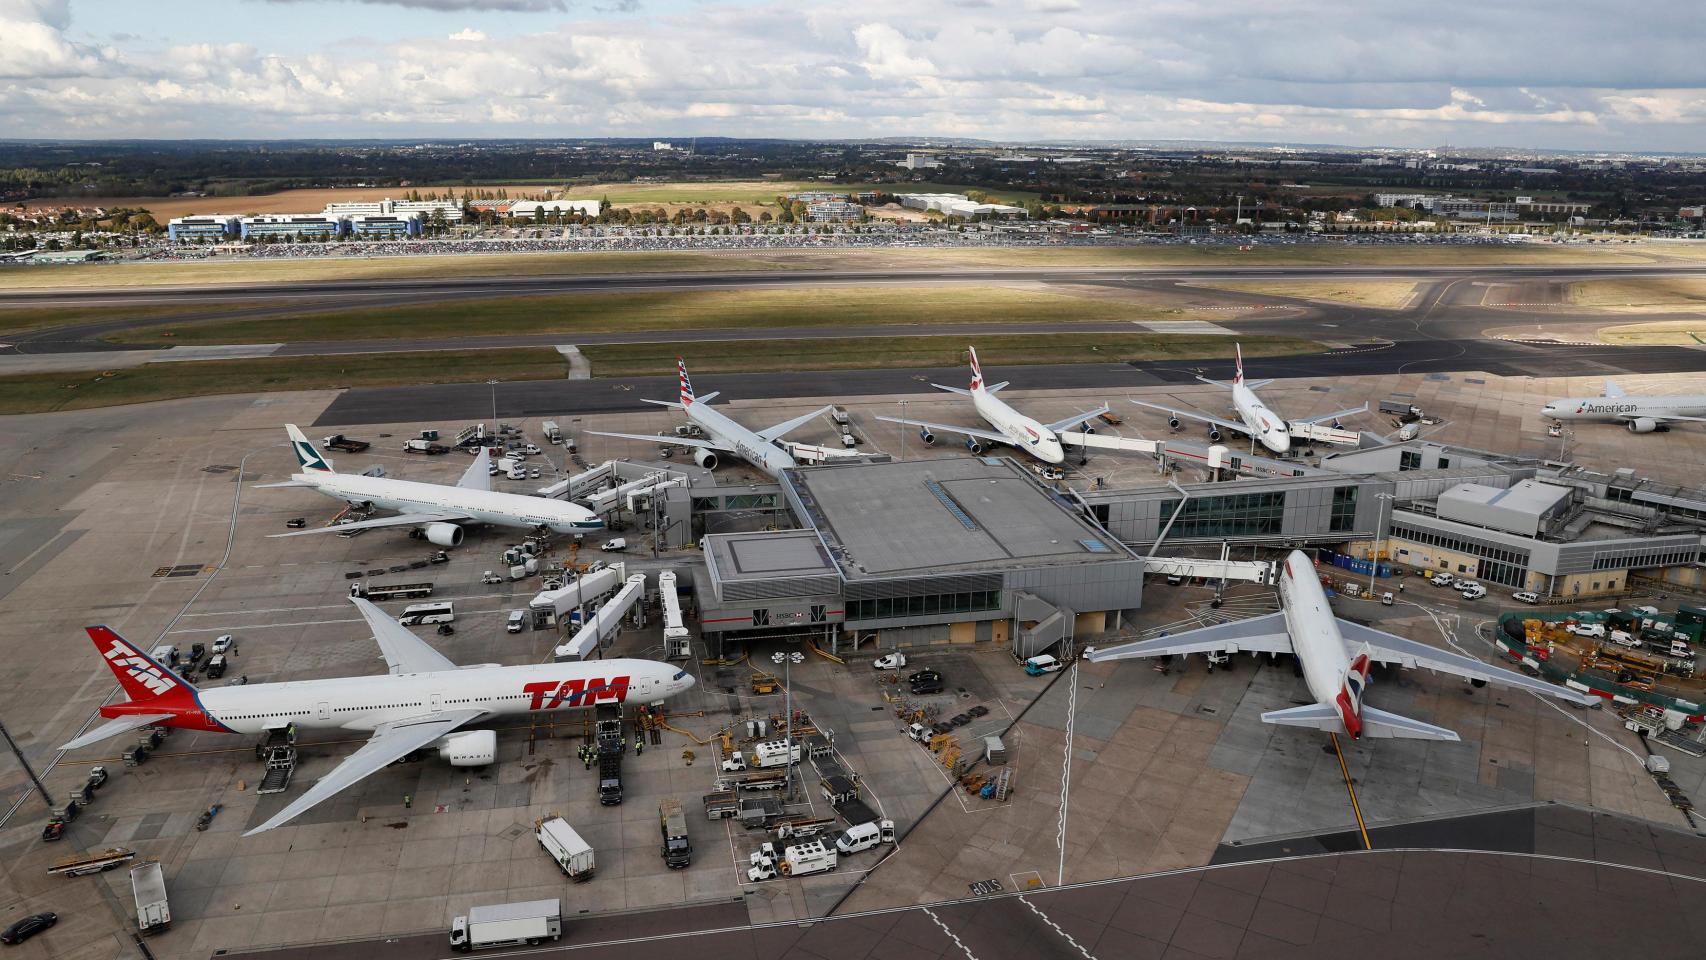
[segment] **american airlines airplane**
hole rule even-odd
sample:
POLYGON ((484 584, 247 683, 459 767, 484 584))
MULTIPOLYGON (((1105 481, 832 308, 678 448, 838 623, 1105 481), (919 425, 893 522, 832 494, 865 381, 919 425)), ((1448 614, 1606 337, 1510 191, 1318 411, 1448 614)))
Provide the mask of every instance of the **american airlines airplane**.
POLYGON ((932 383, 937 389, 969 397, 977 414, 995 430, 985 430, 878 415, 880 420, 919 428, 919 436, 927 444, 935 444, 934 431, 963 435, 966 449, 977 455, 989 444, 1010 445, 1046 463, 1059 464, 1066 458, 1062 440, 1083 445, 1095 445, 1095 438, 1085 430, 1067 432, 1067 428, 1076 425, 1087 425, 1087 421, 1109 410, 1108 405, 1047 425, 1020 413, 995 395, 1009 383, 985 385, 976 353, 974 347, 970 351, 971 382, 968 389, 932 383))
MULTIPOLYGON (((699 397, 695 395, 683 359, 678 358, 679 402, 650 400, 646 402, 681 410, 689 422, 699 427, 709 439, 593 431, 594 435, 694 447, 694 461, 703 469, 715 469, 719 453, 732 453, 779 479, 782 471, 799 466, 793 456, 776 441, 793 430, 834 408, 826 406, 767 428, 755 431, 743 426, 709 405, 709 401, 721 393, 717 390, 699 397)), ((834 451, 819 451, 830 454, 834 451)))
POLYGON ((490 489, 489 451, 483 450, 455 486, 334 472, 332 466, 293 423, 285 425, 301 470, 286 482, 257 485, 261 487, 305 487, 359 507, 378 507, 400 512, 394 516, 273 535, 286 537, 395 526, 416 526, 426 540, 441 547, 459 546, 464 538, 463 523, 482 523, 560 533, 581 533, 602 529, 606 524, 591 511, 572 502, 494 491, 490 489))
POLYGON ((1085 658, 1092 662, 1209 652, 1295 653, 1314 704, 1262 713, 1265 723, 1312 728, 1345 734, 1354 739, 1365 737, 1459 741, 1454 731, 1368 706, 1364 701, 1372 662, 1395 663, 1407 668, 1422 668, 1466 678, 1477 687, 1489 683, 1532 691, 1584 706, 1596 700, 1577 691, 1335 617, 1310 558, 1299 550, 1287 555, 1279 583, 1282 612, 1101 650, 1086 648, 1085 658))
POLYGON ((1543 416, 1559 421, 1622 423, 1631 433, 1648 433, 1667 430, 1670 422, 1706 422, 1706 395, 1646 396, 1630 396, 1614 381, 1606 380, 1604 396, 1561 399, 1548 403, 1542 409, 1543 416))
POLYGON ((372 733, 366 743, 289 805, 245 836, 278 827, 362 779, 417 750, 434 749, 453 766, 484 766, 495 761, 496 731, 460 729, 491 718, 591 707, 599 703, 652 702, 690 690, 695 678, 672 665, 632 658, 516 666, 479 665, 460 668, 366 599, 352 598, 371 630, 391 671, 386 675, 241 685, 200 690, 104 625, 87 627, 88 635, 130 699, 98 708, 108 722, 60 747, 71 751, 148 725, 252 735, 287 726, 372 733))
MULTIPOLYGON (((1235 345, 1236 359, 1235 375, 1230 385, 1198 376, 1204 383, 1230 387, 1233 404, 1240 418, 1239 423, 1204 414, 1186 411, 1131 399, 1132 404, 1167 413, 1170 428, 1178 429, 1181 416, 1210 424, 1209 440, 1219 443, 1222 429, 1250 436, 1272 452, 1282 454, 1289 452, 1294 430, 1287 421, 1264 404, 1253 390, 1274 381, 1245 382, 1240 345, 1235 345)), ((1358 407, 1298 420, 1292 423, 1310 426, 1367 410, 1365 403, 1358 407)), ((1353 433, 1350 442, 1356 442, 1353 433)))

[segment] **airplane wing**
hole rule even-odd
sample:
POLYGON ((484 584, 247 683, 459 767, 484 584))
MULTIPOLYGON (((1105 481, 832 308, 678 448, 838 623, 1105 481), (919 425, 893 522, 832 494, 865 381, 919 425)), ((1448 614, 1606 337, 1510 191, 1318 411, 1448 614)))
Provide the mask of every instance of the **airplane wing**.
POLYGON ((1298 418, 1295 422, 1310 424, 1315 424, 1327 421, 1335 421, 1342 417, 1365 412, 1369 409, 1366 402, 1361 406, 1315 416, 1303 418, 1298 418))
POLYGON ((1097 409, 1063 419, 1047 426, 1053 432, 1059 432, 1086 422, 1097 417, 1103 413, 1109 412, 1111 408, 1105 403, 1097 409))
POLYGON ((482 447, 475 460, 455 485, 460 488, 481 491, 491 491, 491 479, 490 474, 491 458, 489 448, 482 447))
POLYGON ((649 435, 592 431, 587 431, 594 435, 653 442, 661 445, 682 446, 693 446, 720 452, 734 453, 730 448, 706 439, 665 435, 649 435))
POLYGON ((783 422, 762 430, 756 431, 756 435, 767 442, 772 442, 776 440, 807 422, 833 409, 830 405, 783 422))
POLYGON ((377 728, 368 742, 292 802, 267 821, 242 835, 246 837, 280 826, 393 762, 485 714, 482 709, 463 709, 386 723, 377 728))
POLYGON ((973 437, 990 442, 1007 444, 1011 442, 1008 438, 994 431, 883 416, 877 416, 877 420, 912 426, 922 427, 932 431, 940 431, 973 437))
POLYGON ((1192 419, 1212 424, 1223 429, 1227 429, 1246 435, 1250 433, 1249 428, 1243 423, 1226 420, 1176 407, 1167 407, 1135 400, 1128 400, 1133 404, 1173 415, 1192 419))
POLYGON ((393 675, 457 670, 457 665, 404 627, 389 615, 368 600, 352 596, 352 602, 366 621, 393 675))
POLYGON ((173 717, 173 714, 145 714, 124 716, 111 720, 76 738, 60 746, 59 750, 75 750, 173 717))
POLYGON ((1420 668, 1552 696, 1580 705, 1589 705, 1596 702, 1596 698, 1563 686, 1485 663, 1477 659, 1437 648, 1427 644, 1400 637, 1336 617, 1342 635, 1352 646, 1367 645, 1371 658, 1384 663, 1395 663, 1406 668, 1420 668))
POLYGON ((280 534, 268 535, 272 538, 343 532, 360 529, 370 529, 395 526, 421 525, 436 522, 464 522, 475 519, 469 515, 448 513, 442 514, 408 513, 345 524, 335 524, 330 526, 299 530, 280 534))
POLYGON ((1290 653, 1294 650, 1281 612, 1228 623, 1217 624, 1168 636, 1102 649, 1086 648, 1084 658, 1095 663, 1113 660, 1213 652, 1237 653, 1243 652, 1290 653))

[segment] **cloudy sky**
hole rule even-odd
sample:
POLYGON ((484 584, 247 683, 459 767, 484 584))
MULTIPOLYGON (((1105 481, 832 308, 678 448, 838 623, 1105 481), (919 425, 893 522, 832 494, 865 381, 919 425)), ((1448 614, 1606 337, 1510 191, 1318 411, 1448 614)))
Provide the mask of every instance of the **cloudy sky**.
POLYGON ((1503 145, 1592 149, 1706 151, 1706 14, 1697 0, 1494 0, 906 0, 0 0, 0 137, 186 137, 769 136, 792 137, 969 136, 1001 140, 1151 138, 1327 142, 1358 145, 1503 145))

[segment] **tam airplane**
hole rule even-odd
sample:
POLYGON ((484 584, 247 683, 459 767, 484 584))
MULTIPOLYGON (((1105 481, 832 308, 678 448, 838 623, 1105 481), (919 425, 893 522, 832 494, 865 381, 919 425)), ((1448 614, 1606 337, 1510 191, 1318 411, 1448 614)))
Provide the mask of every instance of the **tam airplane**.
POLYGON ((351 598, 366 621, 390 669, 390 674, 231 686, 200 690, 104 625, 87 627, 86 632, 130 699, 98 708, 108 722, 59 747, 71 751, 146 726, 253 735, 284 727, 372 733, 366 743, 289 805, 245 836, 278 827, 353 784, 417 750, 434 749, 454 767, 485 766, 496 759, 496 731, 461 729, 494 718, 592 707, 598 703, 652 702, 692 689, 695 678, 672 665, 639 659, 616 659, 515 666, 481 665, 459 667, 365 599, 351 598))
POLYGON ((1644 396, 1629 396, 1615 381, 1606 380, 1604 396, 1569 398, 1549 402, 1542 409, 1543 416, 1559 421, 1622 423, 1631 433, 1648 433, 1667 430, 1670 422, 1706 422, 1706 395, 1644 396))
MULTIPOLYGON (((1367 405, 1289 422, 1264 404, 1254 390, 1274 381, 1268 380, 1245 383, 1240 345, 1235 345, 1236 361, 1234 378, 1230 384, 1199 377, 1201 381, 1212 385, 1229 387, 1234 408, 1240 419, 1235 422, 1200 413, 1134 400, 1129 401, 1139 406, 1167 413, 1170 428, 1178 429, 1180 416, 1209 424, 1209 440, 1219 443, 1222 429, 1249 436, 1270 451, 1280 454, 1288 453, 1294 436, 1325 421, 1335 421, 1341 417, 1366 411, 1367 405)), ((1321 437, 1329 442, 1356 443, 1356 435, 1346 431, 1348 439, 1321 437)))
MULTIPOLYGON (((784 444, 777 444, 781 437, 834 408, 826 406, 770 427, 755 431, 743 426, 709 405, 709 401, 721 393, 717 390, 699 397, 695 395, 683 359, 678 358, 679 402, 652 400, 646 402, 681 410, 689 422, 699 427, 709 439, 593 431, 594 435, 693 447, 693 459, 703 469, 715 469, 721 452, 733 454, 761 469, 773 477, 780 478, 782 471, 799 465, 784 444)), ((819 450, 819 455, 842 455, 839 451, 819 450)))
POLYGON ((1290 653, 1296 656, 1314 704, 1262 713, 1264 723, 1314 728, 1352 737, 1419 739, 1456 742, 1460 739, 1454 731, 1368 706, 1363 700, 1369 685, 1371 664, 1380 662, 1462 676, 1478 687, 1490 683, 1548 695, 1580 705, 1592 704, 1594 698, 1567 688, 1335 617, 1311 560, 1301 551, 1292 551, 1285 560, 1279 582, 1282 612, 1101 650, 1087 649, 1084 657, 1092 662, 1198 653, 1290 653))
POLYGON ((1020 413, 995 395, 1009 383, 985 384, 974 348, 970 350, 971 381, 968 389, 932 383, 937 389, 969 397, 975 411, 993 430, 970 428, 917 420, 878 416, 880 420, 919 428, 919 436, 927 444, 935 444, 934 431, 963 435, 966 449, 978 455, 989 444, 1002 444, 1014 447, 1045 463, 1058 465, 1066 459, 1062 440, 1086 446, 1097 446, 1096 438, 1089 433, 1087 421, 1109 410, 1108 405, 1047 425, 1020 413), (1080 430, 1068 432, 1066 428, 1080 424, 1080 430))
POLYGON ((460 546, 464 536, 463 523, 486 523, 509 527, 571 534, 603 529, 606 524, 591 511, 568 501, 491 490, 489 470, 490 453, 483 449, 455 486, 335 472, 330 464, 293 423, 285 426, 301 470, 286 482, 257 485, 261 487, 304 487, 355 506, 399 511, 398 515, 273 535, 283 537, 345 532, 353 530, 398 526, 415 526, 426 540, 440 547, 460 546))

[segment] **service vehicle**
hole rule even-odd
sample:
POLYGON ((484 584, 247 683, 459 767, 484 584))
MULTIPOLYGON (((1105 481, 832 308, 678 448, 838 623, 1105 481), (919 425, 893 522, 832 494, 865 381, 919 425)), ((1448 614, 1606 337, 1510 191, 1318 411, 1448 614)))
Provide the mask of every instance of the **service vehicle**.
POLYGON ((841 443, 843 448, 850 449, 856 448, 859 443, 858 439, 850 433, 844 433, 841 437, 841 443))
POLYGON ((830 412, 833 422, 841 427, 846 427, 850 425, 850 416, 845 410, 839 407, 832 407, 830 412))
POLYGON ((799 743, 790 743, 784 739, 755 743, 748 758, 754 768, 761 769, 777 768, 799 763, 801 756, 801 748, 799 743))
POLYGON ((880 844, 882 833, 879 824, 868 822, 850 828, 841 834, 835 841, 836 852, 841 855, 847 855, 869 849, 880 844))
POLYGON ((907 659, 904 653, 896 651, 876 658, 873 663, 873 668, 877 670, 896 670, 907 666, 907 659))
POLYGON ((613 538, 601 543, 599 550, 607 552, 618 552, 626 550, 627 546, 627 542, 625 538, 613 538))
POLYGON ((559 899, 544 900, 472 907, 467 915, 454 917, 449 936, 451 948, 459 952, 502 947, 530 946, 549 940, 558 940, 561 935, 561 908, 559 899))
POLYGON ((1484 586, 1478 583, 1472 583, 1469 587, 1461 591, 1461 596, 1466 600, 1476 600, 1487 596, 1488 591, 1484 586))
POLYGON ((300 529, 305 528, 307 522, 305 517, 297 517, 286 521, 287 528, 294 529, 300 529))
POLYGON ((1385 591, 1380 596, 1380 601, 1382 605, 1391 606, 1395 605, 1395 595, 1390 591, 1385 591))
POLYGON ((323 447, 327 449, 353 453, 365 452, 372 445, 368 442, 354 439, 341 434, 334 434, 323 439, 323 447))
POLYGON ((1607 634, 1607 627, 1601 623, 1591 623, 1571 622, 1566 627, 1566 631, 1579 636, 1595 638, 1605 638, 1607 634))
POLYGON ((506 632, 512 634, 521 632, 525 627, 527 616, 526 611, 520 610, 513 610, 508 615, 506 621, 506 632))
POLYGON ((719 791, 702 796, 702 800, 708 819, 714 820, 731 818, 738 814, 740 807, 739 799, 734 791, 719 791))
POLYGON ((413 438, 404 441, 403 448, 404 452, 425 455, 437 455, 448 454, 451 448, 447 446, 424 439, 413 438))
POLYGON ((1439 586, 1444 586, 1452 583, 1455 578, 1450 574, 1445 572, 1441 572, 1429 577, 1429 581, 1432 585, 1439 586))
POLYGON ((132 867, 130 872, 137 915, 137 922, 140 932, 146 935, 161 931, 169 927, 171 922, 171 915, 161 866, 158 860, 149 860, 132 867))
POLYGON ((659 805, 661 841, 660 854, 670 869, 682 869, 691 865, 692 848, 687 829, 686 818, 678 799, 671 797, 662 800, 659 805))
POLYGON ((1378 410, 1381 414, 1393 415, 1403 418, 1420 418, 1423 414, 1422 409, 1406 401, 1394 399, 1388 399, 1379 401, 1378 410))
POLYGON ((1059 659, 1049 654, 1043 654, 1024 660, 1024 669, 1027 675, 1034 676, 1039 676, 1061 670, 1065 664, 1059 659))
POLYGON ((799 876, 828 871, 836 868, 837 852, 822 840, 815 840, 786 847, 780 857, 761 856, 758 862, 749 867, 747 873, 749 880, 756 882, 782 876, 799 876))
POLYGON ((559 424, 556 421, 550 420, 542 421, 541 427, 542 433, 550 444, 561 444, 563 437, 559 424))
POLYGON ((136 855, 132 849, 121 847, 111 847, 103 850, 74 854, 61 859, 46 871, 51 875, 74 877, 88 875, 113 869, 133 859, 136 855))
POLYGON ((225 654, 216 654, 208 660, 205 669, 205 674, 208 678, 215 679, 223 677, 229 667, 225 654))
POLYGON ((351 584, 349 592, 351 597, 358 597, 372 601, 379 602, 407 599, 417 599, 431 596, 433 592, 433 583, 408 583, 383 585, 357 582, 351 584))
POLYGON ((450 600, 408 605, 397 621, 403 625, 432 624, 453 622, 455 618, 454 605, 450 600))
POLYGON ((1633 648, 1639 647, 1642 645, 1641 641, 1637 640, 1633 634, 1625 630, 1612 629, 1609 633, 1608 639, 1613 643, 1624 647, 1633 648))
POLYGON ((98 788, 107 782, 109 776, 105 766, 98 765, 91 768, 86 781, 86 785, 92 789, 98 788))
POLYGON ((536 837, 543 848, 558 864, 563 873, 573 881, 582 882, 588 880, 595 874, 596 866, 595 850, 559 815, 536 820, 536 837))
POLYGON ((176 646, 168 644, 161 644, 151 649, 149 656, 156 660, 175 667, 179 661, 179 652, 176 646))
POLYGON ((1513 593, 1512 599, 1516 601, 1532 605, 1538 605, 1541 599, 1537 593, 1526 591, 1513 593))
POLYGON ((1475 582, 1467 578, 1457 577, 1452 580, 1451 587, 1455 590, 1461 591, 1470 588, 1475 582))

